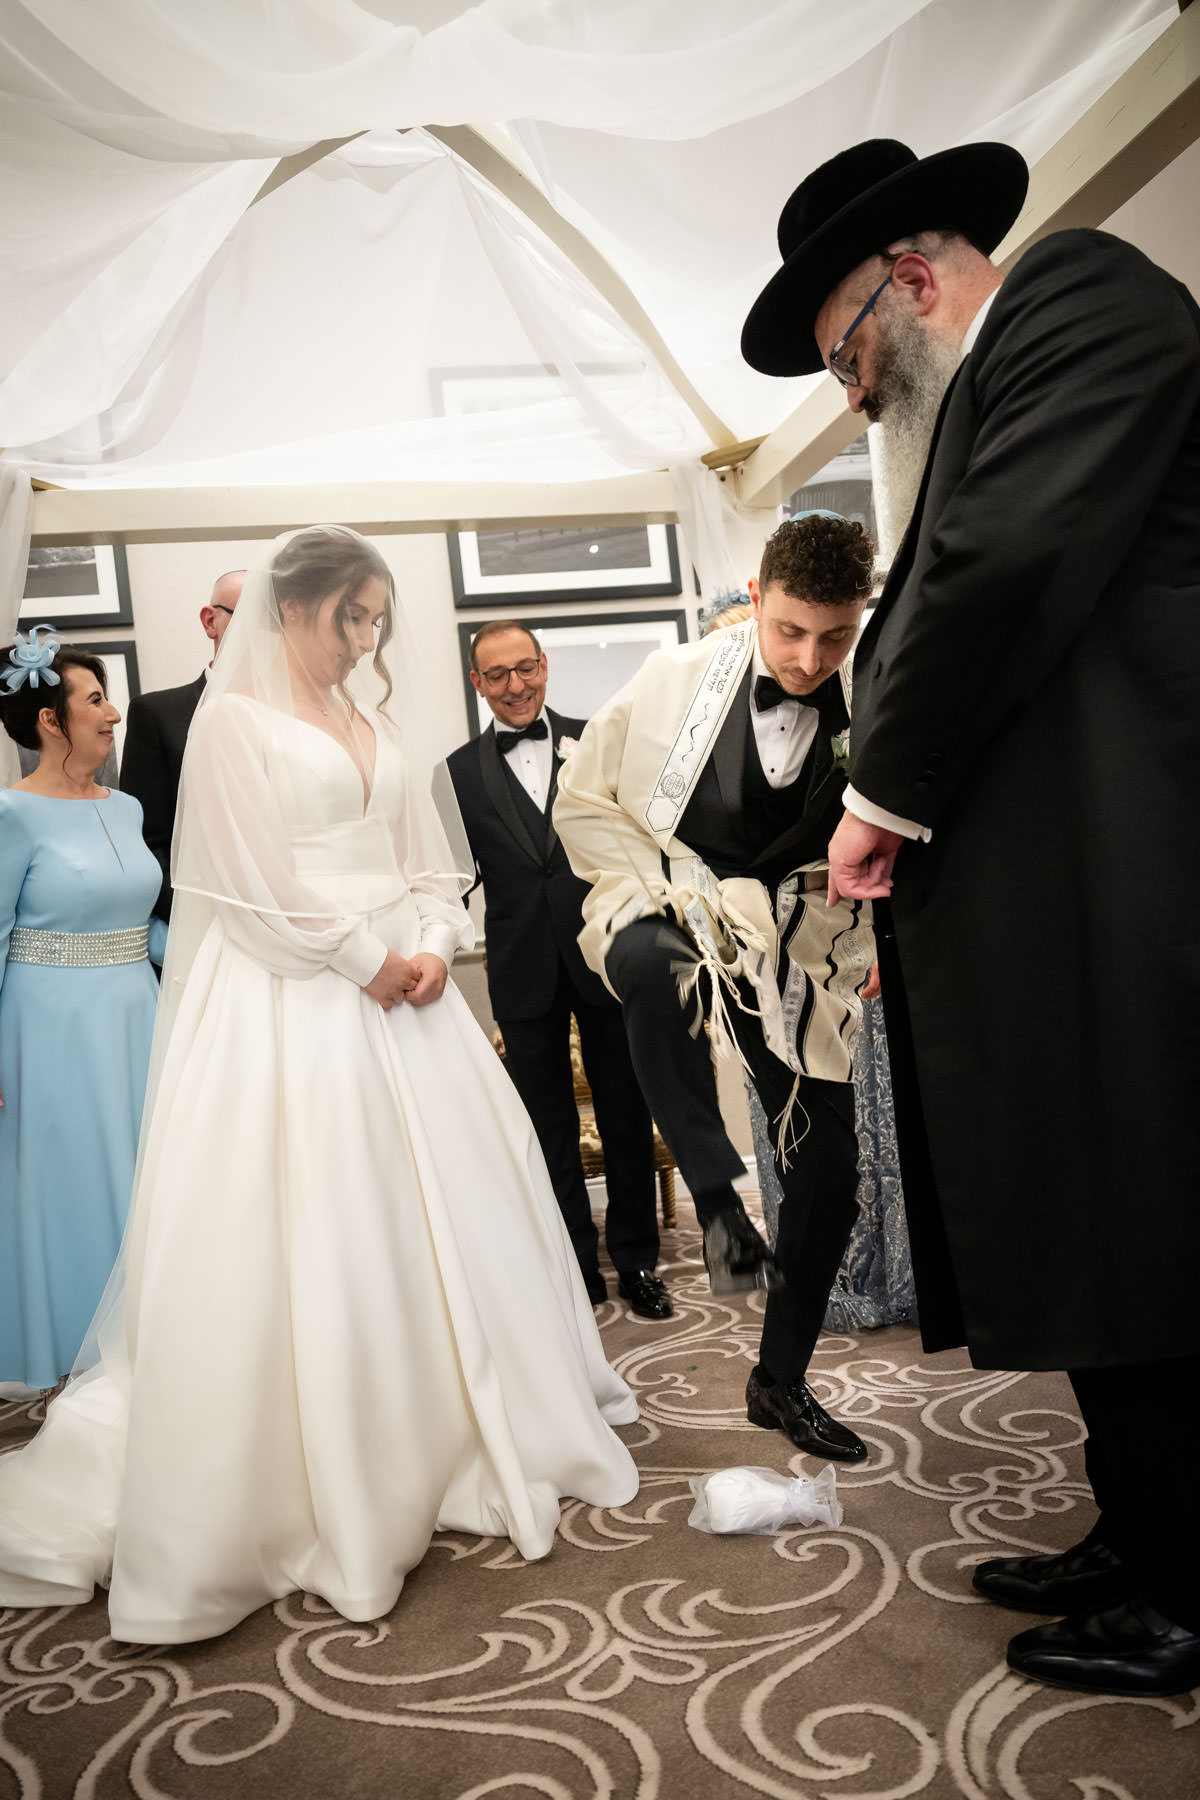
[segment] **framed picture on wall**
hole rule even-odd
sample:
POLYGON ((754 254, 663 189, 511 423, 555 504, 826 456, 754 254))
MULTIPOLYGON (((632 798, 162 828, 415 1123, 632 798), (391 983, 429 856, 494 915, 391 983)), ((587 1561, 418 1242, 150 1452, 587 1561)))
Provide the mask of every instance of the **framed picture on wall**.
POLYGON ((19 615, 21 627, 46 622, 62 632, 84 629, 129 626, 133 623, 126 553, 122 545, 36 547, 31 550, 19 615))
POLYGON ((651 598, 681 594, 680 570, 675 528, 663 523, 469 532, 450 533, 448 544, 455 608, 520 608, 535 604, 552 604, 580 598, 607 599, 651 598))
MULTIPOLYGON (((550 667, 546 703, 567 716, 588 718, 630 680, 652 651, 688 641, 687 614, 682 608, 659 612, 563 615, 530 621, 550 667)), ((484 620, 459 623, 460 651, 471 736, 478 736, 492 721, 492 711, 470 681, 470 644, 484 620)))

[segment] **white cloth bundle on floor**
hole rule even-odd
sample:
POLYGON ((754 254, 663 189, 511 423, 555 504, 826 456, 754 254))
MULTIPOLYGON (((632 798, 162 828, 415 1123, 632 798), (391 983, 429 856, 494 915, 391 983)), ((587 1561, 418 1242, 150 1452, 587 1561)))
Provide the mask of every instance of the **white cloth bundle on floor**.
POLYGON ((815 1478, 790 1476, 762 1467, 734 1467, 689 1480, 696 1501, 688 1520, 689 1525, 706 1532, 770 1534, 790 1526, 818 1524, 840 1525, 845 1514, 837 1498, 835 1470, 828 1463, 815 1478))

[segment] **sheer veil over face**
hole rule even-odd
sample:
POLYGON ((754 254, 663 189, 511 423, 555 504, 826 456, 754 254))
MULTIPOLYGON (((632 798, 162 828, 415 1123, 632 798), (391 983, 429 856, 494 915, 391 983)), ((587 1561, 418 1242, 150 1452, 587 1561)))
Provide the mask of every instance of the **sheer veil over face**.
POLYGON ((473 880, 473 863, 448 780, 442 780, 411 635, 396 605, 391 574, 375 546, 346 527, 326 526, 291 533, 274 541, 266 558, 248 573, 236 613, 226 632, 191 729, 181 782, 172 861, 175 899, 163 988, 167 1014, 217 909, 248 908, 275 921, 278 974, 301 974, 329 959, 330 943, 347 930, 347 915, 297 878, 283 821, 300 816, 308 763, 286 753, 288 729, 323 731, 343 749, 362 780, 363 825, 390 832, 395 848, 395 889, 372 895, 372 905, 386 905, 414 886, 458 899, 473 880), (398 816, 384 817, 375 795, 375 767, 382 747, 399 752, 406 770, 405 802, 398 816), (276 716, 268 734, 272 751, 263 753, 263 707, 276 716))

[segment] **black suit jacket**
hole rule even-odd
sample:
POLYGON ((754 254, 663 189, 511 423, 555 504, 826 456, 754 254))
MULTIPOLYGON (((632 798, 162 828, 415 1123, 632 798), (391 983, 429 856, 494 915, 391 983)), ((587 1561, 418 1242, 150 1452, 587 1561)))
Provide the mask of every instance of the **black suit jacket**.
POLYGON ((182 762, 189 728, 205 687, 206 676, 205 672, 189 684, 139 696, 130 701, 120 775, 120 788, 138 798, 143 810, 143 836, 162 868, 163 881, 154 913, 168 921, 171 906, 170 855, 182 762))
POLYGON ((1153 1361, 1200 1350, 1194 1271, 1200 1261, 1193 1122, 1200 1085, 1200 833, 1195 806, 1200 750, 1200 313, 1185 289, 1127 244, 1096 231, 1051 234, 1027 252, 1003 284, 946 398, 913 520, 856 656, 850 781, 869 801, 932 826, 932 841, 900 850, 891 905, 895 945, 880 932, 881 961, 922 1331, 933 1350, 966 1341, 980 1367, 1055 1369, 1153 1361))
MULTIPOLYGON (((499 1021, 537 1018, 550 1009, 563 966, 578 992, 593 1005, 616 1005, 601 981, 585 964, 577 943, 588 884, 574 876, 550 818, 557 787, 558 755, 554 754, 547 808, 541 814, 507 765, 498 748, 494 725, 449 755, 448 765, 484 894, 488 984, 493 1012, 499 1021)), ((579 738, 586 721, 566 718, 546 707, 555 753, 562 737, 579 738)))

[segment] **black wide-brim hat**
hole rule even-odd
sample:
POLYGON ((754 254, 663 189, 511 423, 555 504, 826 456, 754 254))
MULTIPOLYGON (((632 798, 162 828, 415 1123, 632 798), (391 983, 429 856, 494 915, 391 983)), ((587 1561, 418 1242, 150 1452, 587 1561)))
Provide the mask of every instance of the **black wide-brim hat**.
POLYGON ((825 162, 794 190, 779 216, 778 239, 783 265, 756 300, 744 324, 740 345, 746 362, 763 373, 782 376, 816 373, 825 366, 814 339, 815 318, 832 291, 855 267, 899 238, 934 228, 962 232, 983 254, 990 255, 1017 218, 1028 190, 1029 172, 1019 152, 1001 143, 967 144, 920 160, 906 145, 891 139, 872 139, 856 145, 825 162))

